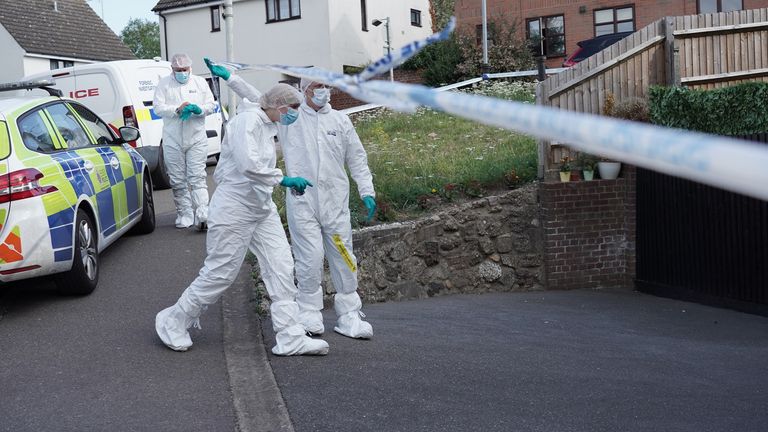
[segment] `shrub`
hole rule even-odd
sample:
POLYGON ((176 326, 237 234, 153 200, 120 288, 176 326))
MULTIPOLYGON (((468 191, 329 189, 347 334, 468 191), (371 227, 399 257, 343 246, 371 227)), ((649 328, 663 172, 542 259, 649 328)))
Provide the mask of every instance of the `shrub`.
POLYGON ((768 82, 749 82, 730 87, 712 90, 693 90, 681 87, 666 87, 654 86, 649 89, 650 109, 650 117, 653 122, 666 126, 723 135, 749 135, 768 131, 768 116, 764 113, 768 112, 768 82))

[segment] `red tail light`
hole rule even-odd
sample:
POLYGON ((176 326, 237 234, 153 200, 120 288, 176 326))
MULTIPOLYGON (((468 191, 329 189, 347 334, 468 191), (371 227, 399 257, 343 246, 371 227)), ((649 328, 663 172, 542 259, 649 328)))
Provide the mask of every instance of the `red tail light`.
POLYGON ((50 185, 46 186, 41 186, 38 181, 43 178, 43 174, 37 170, 30 168, 12 172, 6 175, 0 176, 0 203, 4 203, 42 195, 59 190, 54 186, 50 185))
POLYGON ((124 125, 133 127, 138 128, 138 123, 133 107, 129 105, 130 106, 124 106, 122 110, 123 114, 124 125))

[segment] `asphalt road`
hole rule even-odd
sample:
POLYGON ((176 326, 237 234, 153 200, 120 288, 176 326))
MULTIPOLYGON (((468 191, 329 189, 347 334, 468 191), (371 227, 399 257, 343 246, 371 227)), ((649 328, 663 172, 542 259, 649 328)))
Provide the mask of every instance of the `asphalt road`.
MULTIPOLYGON (((324 313, 330 352, 326 357, 282 358, 270 355, 269 359, 296 432, 426 431, 543 432, 686 431, 768 431, 768 318, 651 296, 628 290, 579 290, 451 296, 421 300, 365 305, 364 310, 376 333, 371 341, 352 340, 331 332, 336 318, 331 310, 324 313)), ((267 347, 275 342, 270 325, 263 326, 267 347)))
POLYGON ((87 297, 63 297, 56 295, 52 282, 40 281, 0 288, 0 431, 235 431, 236 420, 223 346, 222 311, 220 303, 210 307, 201 320, 203 330, 193 332, 194 347, 187 353, 176 353, 166 348, 154 334, 154 315, 174 302, 182 291, 196 276, 204 257, 205 235, 192 230, 178 230, 173 226, 175 218, 170 190, 155 191, 157 230, 150 235, 124 237, 108 248, 102 256, 99 286, 87 297))

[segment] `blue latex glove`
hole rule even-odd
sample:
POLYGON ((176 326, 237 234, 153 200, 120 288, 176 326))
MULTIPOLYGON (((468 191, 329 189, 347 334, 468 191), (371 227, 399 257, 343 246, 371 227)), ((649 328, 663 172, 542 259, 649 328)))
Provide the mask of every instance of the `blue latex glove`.
POLYGON ((180 115, 181 120, 185 120, 189 119, 192 115, 193 114, 198 115, 202 114, 202 109, 198 106, 195 104, 189 104, 185 106, 180 115))
POLYGON ((225 81, 230 78, 231 74, 224 66, 214 64, 210 59, 204 58, 205 63, 211 72, 212 75, 223 78, 225 81))
POLYGON ((363 198, 363 202, 368 211, 367 221, 370 221, 373 217, 375 213, 377 207, 375 199, 371 196, 366 196, 364 197, 363 198))
POLYGON ((307 180, 301 177, 283 177, 279 185, 290 188, 300 194, 303 194, 307 186, 313 186, 313 184, 307 180))

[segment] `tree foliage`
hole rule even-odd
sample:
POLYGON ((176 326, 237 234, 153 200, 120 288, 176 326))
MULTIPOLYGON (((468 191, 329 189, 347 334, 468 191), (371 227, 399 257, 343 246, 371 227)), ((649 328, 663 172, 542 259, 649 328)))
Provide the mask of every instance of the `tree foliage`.
MULTIPOLYGON (((466 29, 459 29, 447 40, 435 43, 428 46, 401 66, 404 69, 416 69, 423 70, 423 76, 426 84, 432 86, 454 83, 463 78, 473 78, 482 75, 482 47, 478 45, 475 34, 470 32, 466 29)), ((489 43, 488 54, 489 72, 505 72, 534 69, 535 63, 529 45, 523 36, 517 34, 517 24, 513 21, 498 17, 488 21, 488 33, 489 43)))
POLYGON ((159 24, 145 19, 131 18, 121 32, 120 37, 124 44, 129 47, 138 58, 145 59, 149 59, 160 56, 160 39, 159 24))

